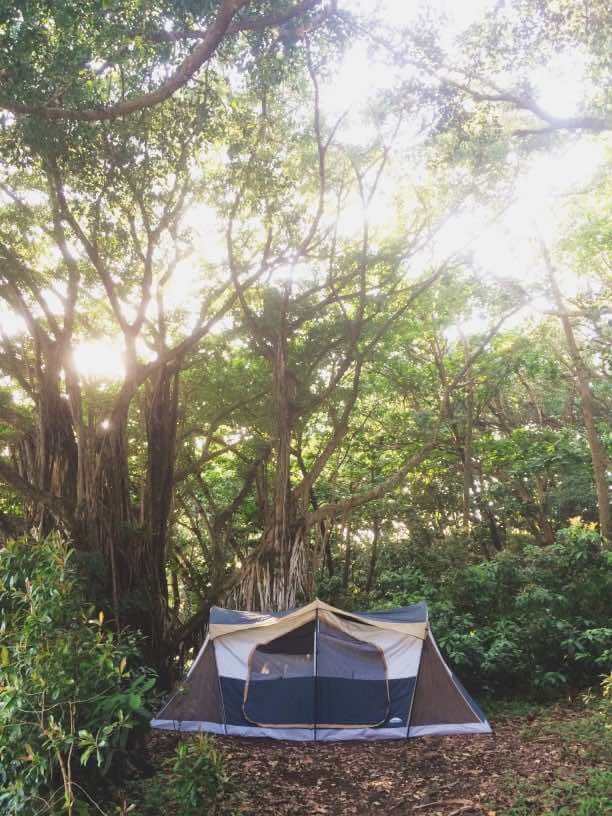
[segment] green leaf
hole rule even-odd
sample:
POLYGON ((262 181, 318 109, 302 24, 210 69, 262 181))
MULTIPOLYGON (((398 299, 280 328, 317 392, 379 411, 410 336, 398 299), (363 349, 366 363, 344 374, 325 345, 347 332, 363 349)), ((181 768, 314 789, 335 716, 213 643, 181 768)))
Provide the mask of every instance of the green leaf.
POLYGON ((131 709, 135 711, 141 708, 142 704, 142 700, 139 694, 132 693, 128 697, 128 703, 131 709))

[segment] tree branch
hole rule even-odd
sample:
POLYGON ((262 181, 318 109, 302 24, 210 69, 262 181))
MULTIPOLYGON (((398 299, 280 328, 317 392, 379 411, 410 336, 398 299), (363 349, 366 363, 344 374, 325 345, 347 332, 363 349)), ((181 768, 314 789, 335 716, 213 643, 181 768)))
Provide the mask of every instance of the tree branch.
MULTIPOLYGON (((172 96, 195 76, 203 65, 210 60, 226 37, 244 31, 263 31, 271 27, 284 24, 314 8, 322 0, 303 0, 281 14, 247 18, 232 23, 236 14, 248 4, 250 0, 222 0, 215 18, 206 30, 190 32, 158 32, 148 37, 154 41, 173 41, 196 38, 198 42, 167 80, 151 91, 106 107, 83 109, 62 107, 50 104, 26 104, 5 99, 0 101, 0 108, 16 114, 33 115, 49 120, 63 120, 97 122, 111 121, 160 104, 172 96)), ((334 3, 330 10, 322 10, 314 25, 320 25, 334 10, 334 3)))
POLYGON ((422 463, 432 450, 436 447, 438 428, 435 429, 432 440, 425 445, 416 453, 412 455, 398 471, 377 485, 360 493, 355 494, 343 500, 322 505, 315 511, 308 513, 306 519, 309 527, 327 518, 347 513, 352 510, 384 495, 397 486, 404 480, 408 473, 422 463))
POLYGON ((55 517, 65 522, 69 527, 73 527, 73 518, 70 509, 62 498, 36 487, 23 479, 18 472, 1 460, 0 461, 0 478, 8 485, 27 499, 47 507, 55 517))

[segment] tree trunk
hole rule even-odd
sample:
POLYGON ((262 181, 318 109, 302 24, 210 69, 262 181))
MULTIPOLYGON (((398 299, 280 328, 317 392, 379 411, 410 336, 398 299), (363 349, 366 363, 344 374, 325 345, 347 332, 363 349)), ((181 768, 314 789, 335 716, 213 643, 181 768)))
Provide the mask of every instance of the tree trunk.
MULTIPOLYGON (((38 382, 38 419, 36 431, 33 437, 24 439, 21 448, 21 472, 24 479, 42 491, 61 497, 69 506, 74 506, 76 499, 78 460, 78 452, 72 425, 71 412, 67 401, 61 397, 59 368, 52 358, 46 360, 44 364, 39 361, 38 382)), ((38 504, 33 510, 33 521, 40 535, 45 536, 56 526, 56 521, 47 508, 38 504)))
MULTIPOLYGON (((83 455, 88 457, 85 464, 85 487, 86 501, 79 506, 82 535, 82 547, 88 550, 101 553, 108 568, 110 591, 116 627, 120 628, 124 622, 121 609, 122 603, 130 598, 136 576, 140 576, 139 551, 133 505, 131 501, 126 440, 127 414, 127 410, 113 414, 112 419, 105 420, 106 427, 90 429, 87 451, 83 451, 83 455)), ((142 620, 138 620, 138 625, 142 626, 142 620)))
POLYGON ((574 369, 578 391, 580 395, 582 412, 590 451, 598 505, 599 524, 601 536, 608 544, 612 543, 612 532, 610 518, 610 501, 607 474, 609 463, 606 451, 598 433, 595 420, 595 402, 589 381, 590 376, 579 349, 561 291, 558 285, 552 264, 546 247, 542 244, 542 250, 547 269, 550 286, 565 336, 568 350, 574 369))
POLYGON ((296 605, 300 597, 309 595, 312 590, 313 572, 307 548, 309 536, 304 521, 306 509, 292 491, 290 464, 292 435, 294 431, 295 415, 296 381, 288 365, 288 340, 287 309, 289 292, 286 288, 281 303, 273 350, 267 357, 272 367, 273 391, 273 416, 275 421, 274 460, 275 469, 271 497, 261 496, 264 528, 261 542, 243 568, 240 584, 233 600, 244 605, 246 609, 283 610, 296 605))
POLYGON ((334 526, 330 525, 330 529, 326 533, 324 539, 324 547, 325 563, 328 575, 331 579, 335 573, 335 568, 331 543, 332 543, 332 538, 335 528, 334 526))
POLYGON ((347 523, 345 531, 345 549, 343 569, 342 587, 345 594, 348 590, 350 576, 352 563, 352 535, 351 524, 347 523))
POLYGON ((168 589, 166 571, 166 562, 169 528, 174 491, 179 382, 179 375, 165 366, 160 368, 146 392, 146 425, 148 452, 147 477, 142 524, 146 534, 143 541, 142 566, 149 601, 151 644, 152 652, 163 653, 168 619, 168 589))
MULTIPOLYGON (((466 413, 463 437, 463 527, 465 534, 469 534, 471 527, 471 500, 473 488, 473 426, 474 404, 473 389, 471 384, 467 386, 466 403, 466 413)), ((467 359, 468 353, 466 345, 465 353, 467 359)))
MULTIPOLYGON (((127 427, 130 398, 118 401, 114 411, 107 417, 96 417, 91 407, 85 422, 81 395, 75 380, 66 372, 68 400, 62 395, 58 371, 52 360, 46 359, 38 364, 38 420, 36 428, 15 444, 13 456, 17 471, 25 483, 62 500, 69 519, 67 523, 53 516, 45 504, 32 502, 32 518, 41 534, 63 525, 76 550, 101 554, 107 569, 103 592, 110 600, 116 628, 128 623, 142 631, 146 639, 147 658, 156 666, 163 662, 167 618, 166 549, 173 494, 178 388, 177 376, 162 368, 150 388, 145 404, 148 464, 146 487, 140 517, 128 465, 127 427)), ((129 379, 123 387, 130 394, 129 379)))
POLYGON ((487 520, 489 528, 491 542, 496 552, 501 552, 504 546, 501 534, 496 520, 492 512, 489 507, 485 507, 484 510, 487 520))
POLYGON ((372 548, 369 561, 368 571, 365 589, 366 593, 369 593, 373 588, 378 556, 378 549, 380 534, 380 521, 378 516, 374 516, 373 523, 373 533, 372 548))
POLYGON ((545 502, 546 498, 542 490, 541 486, 538 486, 538 499, 536 502, 529 491, 522 484, 518 483, 515 489, 515 493, 520 497, 525 506, 524 517, 527 523, 531 528, 535 538, 541 546, 547 546, 553 544, 555 540, 555 531, 547 515, 546 511, 545 502))

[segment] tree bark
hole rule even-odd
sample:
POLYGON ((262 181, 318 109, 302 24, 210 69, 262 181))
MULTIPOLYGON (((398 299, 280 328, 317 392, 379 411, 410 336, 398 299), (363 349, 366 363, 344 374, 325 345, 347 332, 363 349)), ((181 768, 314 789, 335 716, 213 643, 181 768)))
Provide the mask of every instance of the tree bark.
POLYGON ((107 417, 98 417, 90 410, 87 425, 83 420, 79 394, 71 390, 68 400, 61 396, 59 380, 47 359, 41 362, 37 388, 38 397, 37 426, 15 445, 16 478, 11 480, 3 467, 1 474, 32 506, 32 518, 43 536, 59 524, 69 536, 76 550, 101 554, 107 569, 107 589, 117 629, 128 623, 140 629, 146 637, 148 657, 156 665, 164 651, 167 617, 166 553, 173 494, 178 390, 178 377, 162 367, 149 390, 145 405, 147 432, 147 477, 140 517, 129 473, 127 431, 129 401, 125 401, 107 417))
POLYGON ((236 600, 248 609, 281 610, 295 606, 300 596, 310 594, 312 574, 308 557, 304 511, 301 500, 292 490, 291 471, 291 445, 295 423, 296 379, 288 364, 288 344, 289 332, 287 311, 290 293, 287 286, 281 297, 276 327, 272 337, 272 349, 266 356, 272 368, 273 415, 275 428, 274 451, 274 477, 271 496, 260 496, 264 527, 261 542, 244 566, 236 600))
POLYGON ((376 514, 373 519, 373 537, 367 577, 365 589, 366 593, 370 593, 374 585, 374 580, 376 572, 378 553, 378 547, 379 543, 381 526, 379 517, 376 514))
POLYGON ((324 549, 325 563, 328 575, 331 579, 335 573, 335 568, 331 544, 333 532, 333 527, 330 530, 326 532, 324 539, 324 549))
POLYGON ((146 389, 146 425, 148 460, 143 525, 146 533, 143 543, 142 565, 149 598, 151 648, 158 652, 163 651, 168 621, 168 590, 166 568, 168 538, 173 499, 176 455, 176 433, 178 417, 179 374, 166 365, 159 368, 155 376, 146 389))
MULTIPOLYGON (((465 534, 469 534, 471 529, 471 522, 472 518, 471 509, 472 495, 474 483, 473 472, 473 433, 474 411, 474 396, 472 383, 468 383, 466 387, 466 396, 465 401, 466 411, 463 436, 463 526, 465 534)), ((467 342, 464 339, 464 350, 466 362, 469 358, 467 342)))
POLYGON ((345 594, 347 593, 348 589, 352 565, 352 525, 349 523, 346 524, 344 539, 345 548, 343 568, 342 587, 345 594))

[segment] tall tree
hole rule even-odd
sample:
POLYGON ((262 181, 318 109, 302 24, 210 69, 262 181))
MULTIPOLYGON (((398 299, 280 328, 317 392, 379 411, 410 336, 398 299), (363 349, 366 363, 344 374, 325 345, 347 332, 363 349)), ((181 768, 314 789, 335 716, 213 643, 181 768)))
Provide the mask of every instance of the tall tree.
POLYGON ((609 482, 609 466, 610 462, 605 446, 600 437, 597 422, 598 409, 590 381, 593 375, 580 350, 567 305, 563 296, 548 249, 544 242, 540 240, 540 246, 551 294, 562 326, 568 353, 580 398, 581 408, 592 462, 593 476, 597 497, 600 533, 608 545, 612 540, 609 482))
POLYGON ((343 120, 324 122, 319 105, 319 77, 309 58, 313 106, 312 138, 291 144, 284 134, 278 111, 263 96, 259 127, 234 147, 238 192, 228 207, 227 243, 233 281, 240 308, 242 325, 250 345, 265 363, 269 378, 266 391, 269 415, 267 445, 273 454, 267 461, 270 472, 258 492, 263 529, 260 543, 243 564, 235 599, 249 608, 286 608, 294 605, 298 597, 311 594, 317 548, 311 547, 311 535, 329 520, 380 496, 396 485, 425 457, 434 443, 434 428, 388 479, 328 503, 316 503, 316 484, 350 431, 352 414, 359 400, 363 372, 376 348, 394 324, 409 312, 414 302, 440 279, 454 261, 442 260, 411 281, 405 274, 411 260, 429 244, 448 211, 459 206, 466 190, 456 187, 435 207, 413 195, 414 207, 397 237, 380 237, 376 248, 368 214, 384 176, 401 120, 387 115, 375 144, 360 153, 344 148, 338 138, 343 120), (286 176, 266 178, 257 186, 250 180, 260 177, 260 164, 270 152, 289 155, 299 174, 289 187, 286 176), (349 203, 361 207, 361 239, 357 242, 342 232, 342 212, 349 203), (253 275, 257 269, 280 270, 245 293, 239 281, 239 273, 253 275), (325 428, 325 434, 314 447, 303 446, 311 427, 325 428), (254 219, 260 223, 259 238, 253 227, 254 219), (315 158, 306 164, 308 153, 315 158))
MULTIPOLYGON (((170 309, 166 302, 192 251, 190 229, 185 218, 195 206, 214 204, 212 190, 232 184, 226 170, 224 147, 249 118, 252 102, 251 88, 264 83, 269 94, 299 68, 273 36, 270 48, 265 41, 268 19, 260 32, 207 71, 202 83, 177 91, 162 105, 147 105, 133 118, 77 117, 75 123, 41 122, 37 114, 5 118, 1 135, 4 149, 0 235, 0 295, 9 313, 22 319, 24 333, 18 339, 2 332, 2 370, 23 392, 19 409, 2 404, 0 417, 12 430, 9 445, 0 458, 0 478, 25 501, 41 533, 59 523, 82 550, 103 555, 116 624, 133 623, 147 633, 151 659, 163 663, 175 631, 169 611, 166 566, 176 478, 181 372, 190 365, 195 349, 235 304, 239 293, 228 287, 225 262, 197 259, 206 269, 196 296, 201 302, 170 309), (114 386, 88 384, 75 362, 74 352, 83 336, 118 337, 123 347, 125 370, 114 386), (243 86, 232 88, 234 61, 244 59, 243 86)), ((74 52, 95 62, 97 45, 109 46, 115 27, 127 23, 94 3, 77 25, 77 10, 68 4, 63 15, 41 7, 21 26, 14 8, 8 28, 16 35, 15 65, 21 70, 32 58, 32 40, 46 24, 57 27, 59 40, 47 42, 50 63, 40 80, 59 83, 59 65, 65 60, 66 100, 74 92, 84 102, 126 92, 126 84, 144 81, 151 66, 148 55, 103 68, 104 82, 82 80, 70 74, 74 52), (81 33, 100 23, 99 40, 81 41, 81 33)), ((233 275, 241 292, 266 269, 233 275)), ((306 12, 315 4, 307 3, 299 9, 306 12)))
MULTIPOLYGON (((1 343, 8 374, 19 383, 36 408, 28 421, 20 411, 18 420, 26 425, 0 466, 0 475, 32 505, 32 517, 43 534, 58 521, 82 550, 101 553, 109 567, 114 612, 119 626, 125 599, 139 592, 144 601, 135 620, 150 636, 153 650, 162 648, 167 600, 165 565, 169 517, 173 494, 179 378, 186 357, 232 305, 220 280, 206 288, 191 332, 182 331, 165 306, 165 295, 186 247, 186 233, 180 222, 187 202, 198 192, 193 179, 198 163, 191 154, 202 149, 208 99, 191 108, 191 127, 169 107, 149 115, 138 128, 91 133, 80 155, 66 155, 50 140, 31 148, 28 169, 6 174, 3 186, 6 201, 0 244, 1 298, 23 322, 29 338, 18 347, 5 333, 1 343), (73 356, 83 332, 123 338, 125 373, 112 392, 86 385, 73 356), (145 431, 146 460, 145 471, 136 490, 130 465, 130 410, 136 399, 145 431), (38 241, 31 243, 32 230, 38 231, 38 241), (96 163, 88 167, 92 152, 96 163)), ((10 416, 3 412, 3 420, 16 427, 10 416)))

